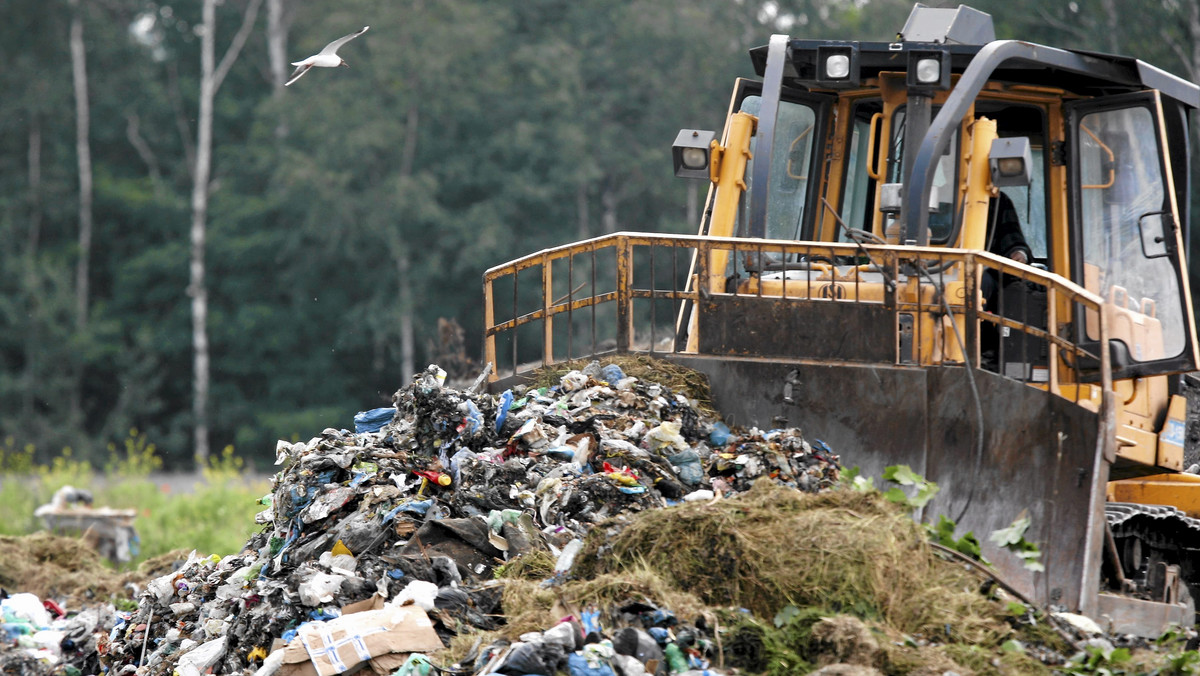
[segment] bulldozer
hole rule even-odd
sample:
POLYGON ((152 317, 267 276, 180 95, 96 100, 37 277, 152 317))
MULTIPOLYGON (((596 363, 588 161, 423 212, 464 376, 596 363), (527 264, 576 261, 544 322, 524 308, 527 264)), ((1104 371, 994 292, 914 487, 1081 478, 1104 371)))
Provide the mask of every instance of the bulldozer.
POLYGON ((995 38, 992 16, 969 7, 931 8, 917 4, 895 39, 884 42, 801 39, 779 34, 749 52, 757 77, 736 80, 721 132, 684 128, 671 149, 675 174, 708 184, 696 235, 623 232, 547 249, 491 269, 484 274, 484 351, 494 392, 524 381, 531 367, 620 353, 647 353, 706 373, 714 404, 729 424, 765 429, 793 426, 823 441, 865 476, 882 477, 888 467, 906 465, 941 489, 914 517, 929 523, 945 515, 962 531, 980 534, 983 554, 1010 588, 1046 607, 1088 615, 1110 631, 1153 636, 1172 624, 1193 625, 1200 580, 1200 478, 1186 471, 1195 459, 1188 442, 1190 376, 1200 365, 1187 265, 1190 112, 1200 106, 1198 86, 1138 59, 995 38), (984 536, 1004 528, 1027 516, 1025 538, 1041 547, 1041 566, 1031 566, 984 536))

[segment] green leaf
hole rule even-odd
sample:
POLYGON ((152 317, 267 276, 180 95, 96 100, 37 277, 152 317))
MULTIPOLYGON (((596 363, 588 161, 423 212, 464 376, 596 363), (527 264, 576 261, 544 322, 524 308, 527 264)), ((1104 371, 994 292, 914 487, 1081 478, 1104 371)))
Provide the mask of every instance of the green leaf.
POLYGON ((948 519, 945 515, 939 515, 937 524, 934 526, 927 526, 928 529, 935 542, 947 546, 953 546, 954 541, 954 531, 956 527, 956 523, 952 520, 948 519))
POLYGON ((1109 661, 1114 664, 1119 664, 1131 661, 1132 659, 1132 652, 1127 648, 1115 648, 1108 656, 1109 661))
POLYGON ((787 624, 793 619, 800 614, 800 609, 792 605, 787 605, 778 612, 774 619, 774 623, 777 628, 781 628, 787 624))
POLYGON ((886 467, 882 475, 885 480, 893 481, 902 485, 916 485, 920 483, 925 483, 924 478, 917 474, 907 465, 894 465, 886 467))
POLYGON ((955 542, 954 548, 961 553, 978 560, 984 560, 982 555, 981 544, 973 532, 969 531, 955 542))
POLYGON ((920 486, 916 496, 910 499, 910 504, 914 507, 924 507, 937 494, 940 489, 934 482, 923 482, 920 486))
POLYGON ((907 494, 899 487, 893 487, 882 494, 888 500, 894 503, 904 505, 909 505, 909 499, 907 494))
POLYGON ((872 477, 855 476, 853 480, 852 486, 854 490, 863 493, 868 493, 876 490, 873 479, 872 477))
POLYGON ((1002 652, 1011 653, 1024 654, 1025 650, 1024 646, 1019 640, 1011 639, 1002 644, 1001 647, 1002 652))
POLYGON ((993 531, 989 537, 990 541, 1002 547, 1006 547, 1017 544, 1023 540, 1024 534, 1031 523, 1031 519, 1022 511, 1022 515, 1012 522, 1009 527, 993 531))
POLYGON ((1006 612, 1012 616, 1024 616, 1028 610, 1027 606, 1019 602, 1009 601, 1006 607, 1006 612))

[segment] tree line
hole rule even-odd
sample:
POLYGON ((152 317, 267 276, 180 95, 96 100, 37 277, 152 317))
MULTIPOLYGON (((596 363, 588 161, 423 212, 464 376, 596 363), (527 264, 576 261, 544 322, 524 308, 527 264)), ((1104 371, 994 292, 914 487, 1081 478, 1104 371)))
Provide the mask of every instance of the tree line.
MULTIPOLYGON (((99 460, 135 427, 156 443, 169 467, 182 468, 225 445, 268 465, 276 438, 306 439, 326 427, 349 427, 354 412, 385 404, 410 375, 438 357, 447 336, 461 327, 466 354, 479 357, 482 270, 528 252, 615 230, 690 232, 687 185, 671 176, 670 144, 680 127, 719 129, 734 77, 753 75, 746 52, 778 31, 811 38, 890 40, 903 24, 912 4, 895 0, 529 0, 507 4, 482 0, 343 0, 337 3, 288 0, 9 0, 0 30, 0 397, 0 449, 33 445, 43 460, 70 446, 78 457, 99 460), (350 69, 318 69, 285 89, 290 64, 366 24, 372 29, 340 51, 350 69)), ((988 0, 973 5, 994 15, 998 34, 1063 46, 1132 54, 1194 80, 1200 67, 1200 2, 988 0)))

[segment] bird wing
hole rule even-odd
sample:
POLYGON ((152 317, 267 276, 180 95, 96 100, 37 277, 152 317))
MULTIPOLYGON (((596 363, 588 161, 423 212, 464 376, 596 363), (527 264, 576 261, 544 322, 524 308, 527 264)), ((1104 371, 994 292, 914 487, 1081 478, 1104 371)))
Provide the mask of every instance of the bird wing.
POLYGON ((360 30, 345 36, 331 42, 322 49, 319 55, 334 55, 339 48, 351 40, 366 32, 370 26, 365 26, 360 30))
POLYGON ((283 86, 288 86, 293 83, 309 71, 313 67, 310 65, 302 65, 293 72, 291 78, 283 86))

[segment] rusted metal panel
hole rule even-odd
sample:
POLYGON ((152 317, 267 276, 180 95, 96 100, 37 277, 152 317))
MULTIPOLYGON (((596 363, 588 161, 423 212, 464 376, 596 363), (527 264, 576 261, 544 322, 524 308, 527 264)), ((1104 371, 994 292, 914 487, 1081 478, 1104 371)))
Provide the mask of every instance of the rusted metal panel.
POLYGON ((840 302, 833 300, 801 301, 785 299, 738 295, 734 296, 711 296, 700 301, 698 332, 701 352, 705 354, 821 359, 863 362, 894 362, 896 349, 894 312, 878 304, 840 302))
POLYGON ((740 360, 673 354, 665 358, 705 373, 708 377, 714 403, 728 424, 763 428, 799 427, 808 440, 820 439, 830 445, 846 466, 859 466, 865 475, 879 476, 887 465, 904 463, 923 474, 925 466, 926 431, 928 427, 926 397, 927 373, 921 369, 886 366, 785 363, 777 360, 740 360), (785 390, 790 395, 791 403, 785 401, 785 390))
POLYGON ((984 437, 983 454, 976 460, 978 413, 964 367, 918 368, 847 364, 786 363, 759 359, 710 358, 676 354, 667 358, 708 374, 715 406, 731 424, 769 427, 797 426, 810 441, 820 439, 829 444, 845 466, 856 466, 879 483, 885 467, 903 463, 940 486, 939 495, 917 516, 934 523, 940 514, 958 520, 960 534, 971 531, 981 540, 984 552, 1007 582, 1037 601, 1058 603, 1074 610, 1093 606, 1099 580, 1092 580, 1091 550, 1100 546, 1092 509, 1102 509, 1108 464, 1098 460, 1099 414, 1024 384, 981 371, 973 371, 981 402, 984 437), (1025 508, 1033 521, 1025 537, 1042 546, 1045 574, 1026 570, 1018 558, 987 541, 991 531, 1008 526, 1025 508))
POLYGON ((1005 528, 1024 513, 1032 520, 1025 539, 1040 545, 1045 573, 1030 572, 1016 556, 985 542, 985 554, 1005 580, 1033 598, 1078 610, 1096 589, 1083 587, 1089 551, 1099 551, 1100 539, 1091 516, 1094 506, 1102 507, 1108 466, 1096 471, 1098 415, 1039 389, 983 371, 971 371, 981 404, 977 408, 966 368, 934 368, 929 370, 929 443, 926 478, 938 483, 942 490, 924 514, 929 521, 941 513, 958 520, 961 533, 972 529, 983 542, 994 530, 1005 528), (982 454, 977 456, 977 437, 981 418, 983 434, 982 454))

